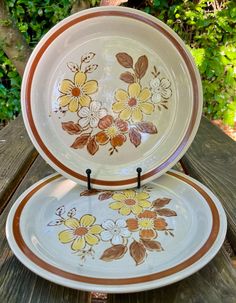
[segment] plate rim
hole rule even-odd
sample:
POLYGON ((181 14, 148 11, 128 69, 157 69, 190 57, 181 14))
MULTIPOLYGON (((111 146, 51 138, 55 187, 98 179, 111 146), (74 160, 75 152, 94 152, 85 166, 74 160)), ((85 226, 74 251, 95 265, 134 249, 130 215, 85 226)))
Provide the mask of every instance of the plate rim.
MULTIPOLYGON (((80 184, 85 185, 87 181, 86 173, 76 171, 70 166, 62 163, 55 154, 50 151, 44 143, 38 132, 33 116, 31 108, 31 87, 36 69, 41 57, 46 49, 60 34, 63 31, 77 23, 87 19, 102 16, 122 16, 143 22, 155 28, 165 34, 170 41, 176 48, 185 62, 190 76, 193 93, 193 104, 191 118, 186 130, 180 142, 175 150, 169 153, 167 158, 152 169, 142 174, 141 179, 143 183, 151 181, 164 173, 178 161, 188 149, 196 134, 200 122, 203 102, 200 76, 190 53, 183 42, 176 33, 161 21, 145 13, 134 9, 121 7, 100 7, 86 10, 68 17, 60 22, 48 32, 38 44, 34 50, 27 64, 23 78, 21 94, 21 99, 23 118, 27 131, 33 143, 43 158, 57 171, 66 177, 80 184)), ((129 176, 124 179, 120 180, 99 179, 91 176, 91 182, 94 188, 121 189, 133 187, 136 185, 136 171, 133 176, 129 176)))
MULTIPOLYGON (((48 280, 61 285, 83 290, 88 291, 96 291, 112 293, 133 292, 157 288, 176 282, 185 278, 197 271, 207 264, 216 254, 220 248, 225 238, 227 226, 226 216, 223 208, 217 197, 207 188, 199 182, 190 177, 178 172, 172 170, 166 174, 176 178, 178 178, 181 182, 185 182, 199 192, 203 197, 213 213, 211 207, 206 199, 210 199, 217 214, 218 218, 218 226, 212 226, 210 234, 208 238, 201 248, 189 258, 171 268, 163 271, 173 270, 172 268, 178 267, 187 262, 205 247, 205 251, 202 251, 198 258, 190 264, 177 271, 164 276, 163 277, 147 279, 140 282, 140 278, 147 277, 152 277, 162 273, 155 273, 134 278, 111 279, 105 278, 94 278, 72 274, 79 277, 79 279, 75 280, 60 276, 57 271, 57 270, 62 271, 61 269, 54 267, 57 269, 54 273, 42 267, 35 260, 29 257, 27 249, 34 255, 24 242, 22 235, 20 239, 15 240, 18 235, 15 230, 17 224, 20 232, 19 222, 20 217, 16 215, 17 210, 23 211, 24 201, 28 196, 28 202, 37 190, 59 178, 62 177, 60 174, 56 173, 42 179, 33 185, 22 194, 16 201, 9 212, 6 225, 6 234, 9 245, 17 258, 29 269, 38 275, 48 280), (123 283, 108 284, 112 280, 130 280, 128 284, 121 281, 123 283), (214 237, 212 243, 208 242, 210 237, 214 237), (94 282, 88 282, 88 280, 97 280, 94 282), (135 279, 139 281, 136 282, 130 281, 135 279), (102 282, 97 283, 98 279, 102 282)), ((47 264, 45 261, 36 256, 38 259, 47 264)))

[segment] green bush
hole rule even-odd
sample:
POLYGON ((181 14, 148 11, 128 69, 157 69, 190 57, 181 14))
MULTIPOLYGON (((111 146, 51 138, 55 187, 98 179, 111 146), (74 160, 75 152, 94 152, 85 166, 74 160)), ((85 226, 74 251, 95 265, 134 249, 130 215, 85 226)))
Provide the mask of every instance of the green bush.
MULTIPOLYGON (((203 110, 205 115, 212 119, 222 119, 226 124, 233 125, 236 117, 236 97, 235 97, 236 85, 236 8, 234 0, 228 1, 222 0, 202 1, 170 0, 134 1, 130 0, 126 5, 137 8, 155 16, 163 21, 167 24, 185 41, 191 52, 199 69, 202 79, 204 95, 204 106, 203 110)), ((63 0, 36 0, 32 1, 20 0, 6 0, 9 6, 11 13, 17 22, 18 27, 25 37, 32 49, 39 40, 51 27, 62 19, 69 15, 73 1, 63 0)), ((13 118, 18 112, 20 107, 19 102, 20 78, 17 74, 14 67, 4 54, 0 52, 0 73, 2 80, 0 84, 0 119, 3 120, 13 118)), ((98 5, 100 1, 96 0, 90 0, 91 6, 98 5)))
POLYGON ((5 0, 8 6, 13 17, 17 22, 18 27, 25 37, 28 44, 32 47, 34 47, 45 33, 52 27, 60 21, 69 15, 72 5, 72 1, 64 0, 35 0, 31 1, 23 0, 5 0))
POLYGON ((0 83, 0 121, 9 120, 15 118, 20 111, 20 93, 21 79, 10 60, 6 56, 2 50, 0 50, 0 79, 2 79, 0 83))
MULTIPOLYGON (((19 29, 24 36, 30 47, 33 49, 40 39, 50 28, 69 15, 72 5, 72 1, 64 0, 55 1, 49 0, 36 0, 32 1, 20 0, 5 0, 13 17, 16 21, 19 29)), ((2 121, 14 119, 20 111, 20 91, 21 79, 12 63, 0 49, 0 120, 2 121)))
POLYGON ((234 1, 209 1, 205 0, 199 1, 176 1, 154 0, 152 6, 142 6, 143 10, 156 16, 168 25, 185 41, 191 52, 199 69, 202 80, 204 96, 204 106, 203 111, 205 115, 212 119, 223 119, 225 124, 233 125, 236 118, 236 50, 236 7, 234 1))

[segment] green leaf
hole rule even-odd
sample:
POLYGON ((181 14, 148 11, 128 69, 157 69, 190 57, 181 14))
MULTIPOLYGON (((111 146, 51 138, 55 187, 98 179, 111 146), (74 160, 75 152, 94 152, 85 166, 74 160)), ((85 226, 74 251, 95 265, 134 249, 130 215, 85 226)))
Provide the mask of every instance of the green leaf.
POLYGON ((202 65, 205 58, 205 49, 201 48, 197 48, 199 49, 191 49, 191 52, 195 60, 196 65, 199 67, 201 67, 201 65, 202 65))
POLYGON ((161 2, 160 0, 154 0, 153 3, 154 8, 158 8, 160 6, 161 2))
POLYGON ((227 110, 224 114, 223 118, 223 122, 226 124, 231 125, 229 126, 234 126, 235 118, 236 118, 235 111, 233 110, 227 110))

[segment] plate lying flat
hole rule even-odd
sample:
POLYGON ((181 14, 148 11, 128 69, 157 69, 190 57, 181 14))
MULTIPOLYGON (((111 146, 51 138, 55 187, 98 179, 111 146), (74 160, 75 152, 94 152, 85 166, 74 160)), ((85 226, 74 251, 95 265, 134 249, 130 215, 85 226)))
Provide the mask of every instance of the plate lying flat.
POLYGON ((24 265, 37 274, 53 282, 73 288, 89 291, 111 292, 115 293, 133 292, 160 287, 180 280, 192 274, 208 263, 215 255, 223 243, 226 231, 226 217, 221 205, 215 196, 205 187, 198 182, 182 174, 172 171, 160 177, 157 182, 149 183, 140 189, 117 191, 88 191, 83 187, 59 175, 54 175, 47 177, 30 188, 16 201, 9 214, 6 227, 8 241, 14 253, 24 265))
POLYGON ((68 178, 85 185, 87 178, 86 169, 92 169, 91 179, 94 188, 124 189, 136 186, 137 167, 141 167, 143 184, 158 177, 175 164, 186 151, 195 136, 199 124, 202 107, 202 95, 200 78, 192 58, 181 39, 168 27, 157 19, 142 12, 126 8, 105 7, 83 11, 64 20, 47 33, 35 49, 28 63, 24 76, 22 87, 22 105, 24 121, 28 132, 34 144, 44 158, 59 172, 68 178))

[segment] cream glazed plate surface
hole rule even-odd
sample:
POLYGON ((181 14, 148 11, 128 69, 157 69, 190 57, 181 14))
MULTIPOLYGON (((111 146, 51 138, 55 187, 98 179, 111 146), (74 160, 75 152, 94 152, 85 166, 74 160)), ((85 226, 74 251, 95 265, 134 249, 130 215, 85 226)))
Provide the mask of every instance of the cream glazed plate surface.
POLYGON ((45 178, 31 187, 16 201, 9 214, 6 226, 7 239, 12 250, 17 257, 24 265, 37 274, 51 281, 68 287, 90 291, 109 292, 114 293, 135 292, 159 287, 173 283, 194 273, 208 263, 215 255, 222 245, 226 231, 226 217, 223 209, 217 198, 204 186, 186 175, 171 171, 161 176, 157 181, 148 183, 139 189, 119 190, 115 191, 103 190, 94 190, 89 191, 84 187, 60 175, 55 174, 45 178))
POLYGON ((155 18, 137 10, 118 7, 104 7, 87 10, 71 16, 61 22, 48 32, 36 47, 29 61, 24 75, 22 87, 22 106, 25 125, 32 141, 40 153, 55 169, 66 177, 84 185, 87 179, 86 170, 91 169, 91 181, 94 188, 124 189, 136 186, 137 167, 142 167, 142 184, 158 177, 175 164, 186 151, 195 136, 200 120, 202 105, 202 94, 200 78, 192 58, 181 39, 167 26, 155 18))

